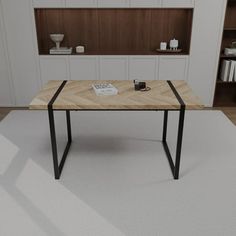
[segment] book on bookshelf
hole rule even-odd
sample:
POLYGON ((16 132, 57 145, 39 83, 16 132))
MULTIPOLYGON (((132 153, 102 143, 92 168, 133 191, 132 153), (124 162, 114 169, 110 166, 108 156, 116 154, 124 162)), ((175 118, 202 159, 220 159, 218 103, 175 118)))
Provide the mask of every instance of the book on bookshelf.
POLYGON ((236 82, 236 61, 232 60, 223 60, 222 62, 220 76, 220 80, 222 80, 224 82, 234 82, 232 81, 236 82))
POLYGON ((235 61, 232 61, 231 59, 230 68, 229 76, 228 80, 229 82, 233 82, 234 81, 235 67, 235 61))
POLYGON ((236 61, 234 61, 230 62, 234 64, 234 70, 233 81, 236 82, 236 61))
POLYGON ((222 81, 227 82, 229 77, 230 68, 230 64, 231 64, 230 60, 223 60, 222 62, 221 69, 220 78, 222 81))

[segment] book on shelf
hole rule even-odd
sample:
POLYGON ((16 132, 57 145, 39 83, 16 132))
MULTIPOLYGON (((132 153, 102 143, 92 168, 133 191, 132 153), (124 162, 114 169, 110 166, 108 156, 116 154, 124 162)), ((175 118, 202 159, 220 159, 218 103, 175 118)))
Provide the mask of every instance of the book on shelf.
POLYGON ((96 94, 96 95, 100 96, 98 95, 116 95, 118 94, 118 90, 111 84, 107 83, 103 83, 99 84, 93 84, 92 86, 96 94))
POLYGON ((222 62, 220 76, 220 80, 224 81, 225 82, 231 82, 235 81, 236 83, 236 61, 232 60, 223 60, 222 62))
POLYGON ((232 82, 233 80, 234 74, 235 66, 233 62, 232 60, 230 64, 230 68, 228 82, 232 82))
POLYGON ((234 70, 233 81, 236 82, 236 61, 232 61, 232 62, 234 65, 234 70))
POLYGON ((231 64, 230 60, 223 60, 222 62, 220 75, 220 79, 225 82, 228 81, 229 74, 230 68, 230 64, 231 64))

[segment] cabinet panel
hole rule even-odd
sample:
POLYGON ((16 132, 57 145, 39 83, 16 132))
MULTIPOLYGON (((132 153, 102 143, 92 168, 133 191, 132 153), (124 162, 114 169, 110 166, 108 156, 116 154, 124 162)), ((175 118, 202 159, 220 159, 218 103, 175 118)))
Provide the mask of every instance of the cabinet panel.
POLYGON ((38 8, 61 8, 65 7, 65 0, 33 0, 33 7, 38 8))
POLYGON ((188 56, 160 56, 159 61, 159 79, 162 80, 187 80, 188 70, 188 63, 189 59, 188 56))
POLYGON ((97 6, 97 0, 66 0, 66 7, 69 8, 96 8, 97 6))
POLYGON ((176 8, 180 7, 181 8, 190 8, 194 7, 194 2, 196 1, 192 0, 162 0, 162 5, 163 7, 176 8))
POLYGON ((25 106, 29 104, 29 103, 38 91, 40 87, 40 81, 38 75, 38 67, 36 55, 36 50, 34 42, 35 39, 32 32, 33 23, 33 15, 31 2, 27 0, 15 1, 10 1, 6 0, 4 1, 0 1, 2 13, 1 15, 3 16, 5 27, 5 33, 11 72, 11 77, 13 85, 15 100, 16 98, 16 105, 25 106))
POLYGON ((195 5, 193 23, 193 27, 191 47, 190 55, 189 72, 189 78, 188 82, 194 91, 202 100, 207 106, 212 106, 213 99, 215 86, 215 82, 217 74, 218 61, 220 52, 220 42, 221 44, 226 5, 227 1, 223 0, 214 0, 214 8, 213 12, 208 10, 212 8, 212 0, 205 0, 203 1, 199 0, 195 1, 195 5), (209 31, 210 33, 210 39, 209 36, 209 31))
POLYGON ((98 57, 90 56, 70 56, 69 61, 70 66, 70 70, 71 80, 97 80, 98 78, 98 57))
POLYGON ((132 80, 136 79, 139 80, 153 80, 157 79, 157 63, 158 57, 154 56, 146 56, 148 57, 142 56, 133 56, 129 57, 129 79, 132 80))
POLYGON ((68 60, 68 56, 40 56, 40 62, 41 78, 43 85, 46 83, 50 80, 68 80, 70 79, 69 72, 68 60))
POLYGON ((4 27, 2 17, 2 13, 0 8, 0 106, 10 106, 14 104, 13 102, 13 98, 11 88, 11 84, 9 70, 6 51, 5 45, 6 47, 4 35, 4 27))
POLYGON ((128 78, 128 57, 118 56, 102 56, 99 58, 100 72, 100 79, 103 80, 127 80, 128 78))
POLYGON ((99 7, 103 8, 102 7, 106 8, 106 7, 110 8, 110 7, 112 8, 129 7, 129 0, 98 0, 98 7, 99 7))
POLYGON ((137 8, 135 7, 140 8, 144 8, 148 7, 153 8, 161 7, 162 3, 162 1, 160 0, 144 0, 146 1, 142 0, 130 0, 130 7, 137 8))

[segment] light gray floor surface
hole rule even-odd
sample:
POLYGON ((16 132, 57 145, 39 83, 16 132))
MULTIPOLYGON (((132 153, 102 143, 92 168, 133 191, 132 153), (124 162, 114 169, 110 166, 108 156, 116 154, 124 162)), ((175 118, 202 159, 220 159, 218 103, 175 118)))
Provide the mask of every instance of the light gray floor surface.
MULTIPOLYGON (((163 112, 72 112, 72 121, 73 143, 60 180, 54 180, 50 141, 47 112, 37 111, 13 111, 0 124, 0 236, 11 236, 122 236, 232 236, 236 236, 236 127, 219 111, 187 111, 186 117, 180 176, 179 181, 174 181, 161 143, 162 132, 163 112)), ((58 112, 56 116, 57 133, 60 153, 65 144, 65 124, 64 113, 58 112)), ((176 143, 177 112, 172 112, 170 116, 168 135, 170 145, 173 153, 176 143)))

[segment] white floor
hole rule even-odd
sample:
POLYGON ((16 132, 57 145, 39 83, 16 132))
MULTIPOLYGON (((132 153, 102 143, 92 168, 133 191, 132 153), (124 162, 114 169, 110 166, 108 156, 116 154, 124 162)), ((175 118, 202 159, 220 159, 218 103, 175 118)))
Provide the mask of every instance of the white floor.
MULTIPOLYGON (((54 180, 47 116, 47 112, 23 111, 16 111, 9 114, 0 124, 0 236, 39 236, 43 235, 58 236, 118 236, 122 235, 135 236, 236 236, 236 128, 221 112, 213 111, 200 111, 187 112, 182 156, 180 180, 174 181, 171 174, 168 163, 161 144, 162 112, 113 112, 109 113, 97 112, 72 113, 73 133, 74 140, 60 180, 54 180)), ((175 148, 176 136, 177 115, 174 111, 170 119, 169 140, 171 147, 175 148)), ((61 148, 65 143, 64 135, 65 130, 63 113, 57 113, 58 140, 61 148)))

